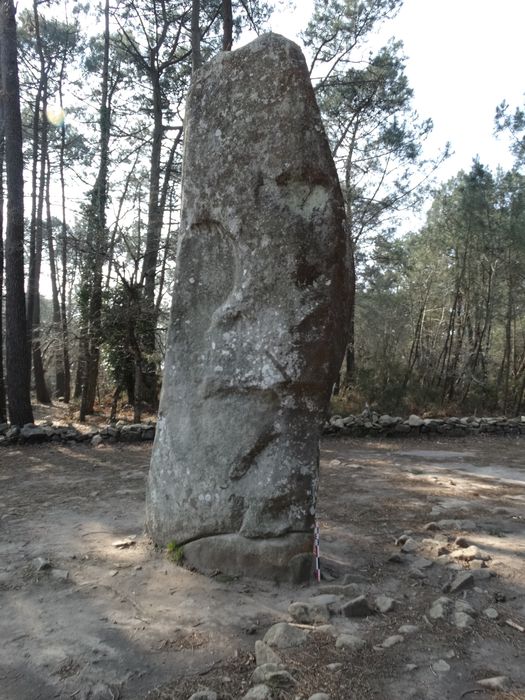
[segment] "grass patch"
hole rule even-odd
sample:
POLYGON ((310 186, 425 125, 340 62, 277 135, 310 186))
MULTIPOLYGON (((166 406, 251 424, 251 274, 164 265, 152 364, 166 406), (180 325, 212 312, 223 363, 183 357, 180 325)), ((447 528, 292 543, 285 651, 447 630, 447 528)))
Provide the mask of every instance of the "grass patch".
POLYGON ((167 546, 167 556, 169 560, 178 565, 182 565, 184 558, 184 550, 183 545, 178 544, 176 541, 170 541, 167 546))

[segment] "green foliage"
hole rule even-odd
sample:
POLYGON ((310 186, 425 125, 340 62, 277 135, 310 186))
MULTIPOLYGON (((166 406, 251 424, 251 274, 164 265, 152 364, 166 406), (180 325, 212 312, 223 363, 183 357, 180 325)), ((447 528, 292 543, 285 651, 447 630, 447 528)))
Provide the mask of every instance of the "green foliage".
POLYGON ((476 159, 469 173, 461 172, 437 191, 424 229, 401 240, 378 239, 366 264, 362 265, 356 314, 357 385, 365 400, 389 411, 446 410, 467 413, 490 411, 517 413, 523 408, 525 380, 525 178, 515 172, 493 174, 476 159))
POLYGON ((175 541, 170 541, 167 546, 167 556, 169 560, 178 565, 182 565, 184 558, 184 546, 180 545, 175 541))

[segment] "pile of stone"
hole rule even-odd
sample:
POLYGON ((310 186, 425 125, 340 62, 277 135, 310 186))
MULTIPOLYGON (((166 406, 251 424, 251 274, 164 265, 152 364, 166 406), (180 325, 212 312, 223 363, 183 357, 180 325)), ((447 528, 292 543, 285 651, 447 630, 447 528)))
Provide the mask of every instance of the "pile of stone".
POLYGON ((152 441, 155 435, 155 425, 150 423, 129 424, 121 421, 103 428, 81 431, 71 425, 59 425, 45 424, 41 425, 27 424, 20 428, 6 424, 0 424, 0 445, 23 444, 34 444, 48 442, 62 443, 73 442, 90 442, 94 447, 107 442, 128 442, 152 441))
MULTIPOLYGON (((502 417, 422 418, 413 414, 406 419, 367 411, 359 415, 333 415, 324 427, 324 433, 346 435, 354 437, 379 436, 418 436, 424 434, 436 434, 452 437, 460 437, 476 434, 488 434, 518 436, 525 434, 525 416, 510 418, 502 417)), ((0 446, 14 444, 31 444, 47 442, 90 442, 94 447, 105 443, 153 441, 156 428, 153 422, 132 424, 120 421, 103 428, 81 431, 71 425, 27 424, 20 428, 4 423, 0 425, 0 446)))
POLYGON ((450 437, 461 437, 474 434, 486 433, 502 435, 518 435, 525 434, 525 415, 512 418, 502 417, 475 417, 423 418, 414 414, 405 419, 399 416, 381 415, 376 412, 367 410, 359 415, 349 415, 345 417, 338 415, 333 415, 325 425, 324 434, 341 434, 356 437, 373 435, 398 436, 429 434, 438 434, 450 437))

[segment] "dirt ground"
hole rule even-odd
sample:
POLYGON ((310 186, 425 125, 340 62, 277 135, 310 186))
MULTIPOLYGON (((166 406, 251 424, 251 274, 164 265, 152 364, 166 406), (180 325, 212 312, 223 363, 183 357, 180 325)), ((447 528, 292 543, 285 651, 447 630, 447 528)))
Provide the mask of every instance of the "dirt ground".
POLYGON ((358 619, 332 618, 332 630, 310 630, 307 645, 286 653, 286 665, 298 683, 293 691, 277 691, 275 698, 306 700, 315 692, 326 692, 336 699, 433 700, 472 698, 525 699, 525 615, 525 440, 481 437, 454 439, 395 439, 375 441, 329 438, 323 440, 319 514, 324 582, 300 588, 247 579, 232 580, 220 573, 210 579, 179 566, 153 547, 143 532, 144 488, 151 446, 114 444, 96 448, 85 444, 0 447, 0 700, 93 699, 186 699, 199 688, 211 688, 224 700, 241 698, 248 688, 254 667, 254 644, 274 622, 289 620, 287 609, 292 601, 305 600, 337 583, 350 582, 372 602, 380 593, 395 599, 394 611, 358 619), (468 602, 474 609, 472 626, 460 630, 449 617, 433 620, 428 611, 447 583, 463 569, 474 567, 475 563, 455 563, 442 551, 457 551, 454 539, 461 534, 484 553, 492 578, 476 578, 475 585, 447 596, 454 602, 468 602), (336 648, 334 635, 348 631, 366 640, 360 651, 336 648), (510 685, 505 691, 483 690, 476 681, 492 676, 508 676, 510 685), (388 649, 382 642, 406 623, 418 628, 388 649), (472 520, 459 530, 454 525, 425 531, 426 523, 446 519, 472 520), (414 544, 412 552, 402 553, 394 540, 407 532, 414 544), (37 557, 50 561, 52 568, 36 571, 37 557), (494 608, 498 617, 490 620, 483 611, 494 608))

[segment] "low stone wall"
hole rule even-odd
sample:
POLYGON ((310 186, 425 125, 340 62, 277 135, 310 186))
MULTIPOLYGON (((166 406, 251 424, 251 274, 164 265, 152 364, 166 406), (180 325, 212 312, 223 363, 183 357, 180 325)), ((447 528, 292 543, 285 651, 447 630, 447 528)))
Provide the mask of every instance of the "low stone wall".
MULTIPOLYGON (((333 415, 325 425, 323 433, 327 435, 345 435, 354 437, 387 436, 419 436, 423 434, 437 434, 449 437, 461 437, 474 434, 512 435, 511 436, 525 435, 525 416, 510 418, 502 417, 422 418, 414 414, 406 418, 381 415, 374 412, 367 412, 360 415, 333 415)), ((60 443, 73 442, 90 442, 94 447, 104 443, 152 441, 155 436, 156 424, 150 423, 130 424, 120 421, 100 429, 90 429, 82 431, 70 425, 41 425, 27 424, 23 428, 11 427, 7 424, 0 424, 0 446, 7 446, 13 444, 32 444, 48 442, 60 443)))
POLYGON ((121 421, 100 429, 90 429, 82 431, 70 425, 41 425, 27 424, 21 428, 10 427, 6 424, 0 425, 0 445, 21 444, 33 444, 47 442, 61 443, 68 442, 85 442, 90 441, 92 445, 96 446, 105 442, 131 442, 152 441, 155 435, 155 425, 150 423, 144 424, 130 424, 121 421))
POLYGON ((422 418, 416 415, 411 415, 406 419, 367 411, 360 415, 349 415, 345 417, 338 415, 332 416, 325 426, 324 434, 341 434, 355 437, 370 436, 419 436, 423 434, 437 434, 450 437, 460 437, 476 434, 516 435, 525 435, 525 415, 513 418, 499 417, 476 417, 422 418))

